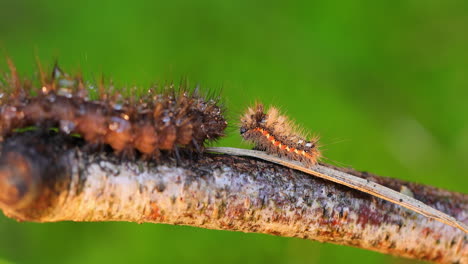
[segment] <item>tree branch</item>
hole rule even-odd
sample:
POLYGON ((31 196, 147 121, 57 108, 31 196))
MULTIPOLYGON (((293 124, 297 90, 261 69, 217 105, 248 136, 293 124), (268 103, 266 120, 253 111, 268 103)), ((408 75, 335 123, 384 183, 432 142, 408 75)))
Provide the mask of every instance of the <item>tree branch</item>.
POLYGON ((396 191, 372 181, 361 178, 350 174, 344 173, 337 169, 329 169, 330 165, 324 165, 318 164, 309 169, 300 162, 270 155, 262 151, 223 147, 208 148, 207 151, 224 154, 257 158, 266 161, 285 166, 308 174, 317 177, 343 185, 358 190, 399 205, 428 217, 449 225, 459 228, 466 233, 468 233, 468 228, 465 224, 450 216, 425 204, 418 200, 413 198, 412 192, 404 186, 401 186, 400 192, 396 191), (406 194, 403 192, 407 189, 406 194))
MULTIPOLYGON (((164 223, 196 226, 204 228, 264 233, 288 237, 296 237, 358 247, 394 255, 443 263, 468 263, 468 250, 467 235, 461 230, 430 219, 397 205, 353 189, 284 167, 250 158, 208 154, 196 159, 182 158, 179 165, 170 160, 161 161, 157 164, 140 160, 129 161, 123 160, 106 151, 90 152, 77 147, 79 139, 57 135, 37 135, 38 132, 28 132, 13 136, 3 143, 0 165, 0 207, 7 216, 23 221, 47 222, 64 221, 122 221, 164 223)), ((350 170, 343 171, 398 191, 404 186, 410 190, 415 198, 434 208, 452 216, 464 224, 468 223, 468 195, 350 170)))

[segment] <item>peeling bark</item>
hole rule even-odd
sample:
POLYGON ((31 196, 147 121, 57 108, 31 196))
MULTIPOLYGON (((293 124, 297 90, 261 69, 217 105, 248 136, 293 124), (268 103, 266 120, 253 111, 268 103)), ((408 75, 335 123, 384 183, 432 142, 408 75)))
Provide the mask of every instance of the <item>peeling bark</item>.
MULTIPOLYGON (((399 256, 444 263, 468 263, 468 238, 463 231, 430 219, 397 205, 347 187, 317 178, 291 169, 250 158, 208 154, 196 159, 182 158, 179 165, 169 159, 158 164, 137 159, 133 161, 124 160, 105 151, 91 152, 77 147, 77 139, 55 135, 37 135, 29 131, 13 137, 4 142, 0 162, 0 207, 6 215, 21 221, 47 222, 66 221, 122 221, 179 224, 206 228, 271 234, 288 237, 295 237, 358 247, 399 256)), ((404 186, 410 190, 415 198, 455 218, 462 223, 468 224, 468 195, 446 191, 436 188, 344 169, 347 173, 373 181, 398 191, 404 186)))

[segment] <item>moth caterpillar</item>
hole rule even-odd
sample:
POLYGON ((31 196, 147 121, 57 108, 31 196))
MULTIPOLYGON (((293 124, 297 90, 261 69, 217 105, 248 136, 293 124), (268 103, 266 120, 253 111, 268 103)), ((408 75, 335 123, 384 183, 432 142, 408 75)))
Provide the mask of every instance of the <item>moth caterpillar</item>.
POLYGON ((243 138, 254 143, 256 149, 265 151, 269 154, 274 154, 281 157, 286 157, 293 160, 299 161, 308 167, 315 165, 321 156, 318 146, 318 137, 312 137, 309 141, 305 134, 299 130, 296 124, 285 116, 280 114, 279 110, 274 107, 270 107, 266 113, 265 113, 263 104, 258 103, 254 106, 249 108, 241 118, 241 123, 240 132, 243 138))
POLYGON ((131 153, 138 151, 144 155, 158 157, 161 151, 177 152, 179 148, 202 152, 205 142, 215 140, 223 136, 227 123, 223 115, 223 110, 217 99, 204 97, 199 94, 198 90, 190 91, 184 88, 177 89, 172 86, 157 92, 150 88, 147 93, 139 97, 133 95, 128 98, 123 98, 119 93, 110 91, 103 84, 99 84, 99 99, 92 101, 88 95, 90 90, 79 76, 73 78, 64 73, 56 65, 50 77, 45 75, 40 66, 40 87, 34 87, 33 82, 21 81, 12 62, 8 60, 10 74, 5 76, 0 84, 0 90, 2 94, 0 105, 0 139, 7 137, 17 129, 32 126, 40 128, 57 128, 60 132, 68 134, 75 133, 80 135, 89 145, 109 145, 117 153, 131 153))

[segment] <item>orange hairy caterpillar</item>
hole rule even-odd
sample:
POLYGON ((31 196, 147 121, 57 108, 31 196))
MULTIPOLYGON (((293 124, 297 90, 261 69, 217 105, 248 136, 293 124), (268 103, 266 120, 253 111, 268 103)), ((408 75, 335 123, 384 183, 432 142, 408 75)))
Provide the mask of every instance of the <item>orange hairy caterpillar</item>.
POLYGON ((304 133, 300 132, 296 125, 285 116, 280 114, 277 108, 271 106, 265 114, 263 104, 257 103, 254 107, 248 108, 246 112, 241 118, 241 125, 240 132, 243 138, 254 143, 256 149, 263 150, 270 154, 275 154, 281 157, 286 157, 290 159, 300 161, 309 167, 316 164, 321 155, 317 145, 318 141, 318 137, 314 137, 308 141, 304 133))
POLYGON ((72 78, 65 74, 56 66, 50 77, 45 76, 40 66, 40 87, 35 87, 31 82, 21 81, 12 62, 8 60, 10 74, 5 76, 4 81, 0 81, 0 90, 2 94, 0 101, 0 141, 18 129, 33 126, 39 128, 57 128, 61 133, 72 134, 79 134, 87 144, 94 146, 109 145, 116 153, 131 154, 137 151, 145 156, 158 158, 161 151, 178 153, 179 148, 202 153, 206 141, 215 140, 223 136, 227 123, 223 115, 223 108, 218 105, 218 100, 205 98, 196 91, 189 91, 184 88, 176 89, 172 86, 160 92, 156 92, 151 89, 141 97, 123 98, 119 93, 106 91, 104 84, 99 84, 99 99, 91 100, 88 95, 90 88, 86 86, 81 77, 72 78))

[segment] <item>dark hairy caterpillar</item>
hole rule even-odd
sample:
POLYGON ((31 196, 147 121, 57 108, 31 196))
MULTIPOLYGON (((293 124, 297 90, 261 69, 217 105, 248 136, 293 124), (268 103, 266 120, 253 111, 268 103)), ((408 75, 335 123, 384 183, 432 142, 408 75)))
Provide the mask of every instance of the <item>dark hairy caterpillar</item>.
POLYGON ((4 82, 0 82, 0 141, 10 135, 17 129, 32 126, 40 128, 57 128, 60 132, 68 134, 79 134, 89 145, 109 145, 117 153, 132 153, 136 150, 145 156, 158 158, 161 151, 176 152, 181 148, 202 153, 206 141, 216 140, 223 136, 227 123, 223 115, 223 108, 218 105, 218 100, 205 98, 199 94, 198 90, 190 91, 184 88, 177 89, 171 86, 159 92, 149 89, 147 93, 139 97, 123 98, 119 93, 108 91, 101 82, 99 86, 99 100, 91 100, 88 95, 89 89, 80 76, 72 78, 62 72, 56 65, 50 77, 46 76, 39 65, 41 87, 35 87, 31 82, 21 81, 15 67, 9 59, 10 74, 4 74, 4 82))
POLYGON ((240 132, 243 138, 254 143, 256 149, 263 150, 270 154, 273 154, 302 162, 309 167, 316 164, 321 155, 318 149, 318 136, 308 140, 306 134, 301 132, 294 123, 285 116, 280 114, 277 108, 271 106, 265 114, 263 104, 257 103, 254 107, 248 108, 246 112, 241 118, 241 123, 240 132))

